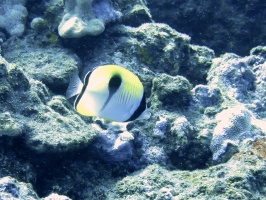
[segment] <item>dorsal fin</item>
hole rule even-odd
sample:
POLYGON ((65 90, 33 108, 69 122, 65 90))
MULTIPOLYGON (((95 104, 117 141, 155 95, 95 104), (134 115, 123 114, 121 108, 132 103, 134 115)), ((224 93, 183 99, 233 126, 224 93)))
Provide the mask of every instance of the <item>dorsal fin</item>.
POLYGON ((80 79, 78 73, 79 72, 77 72, 73 74, 70 79, 69 85, 66 92, 66 98, 69 99, 74 96, 78 95, 81 91, 83 86, 83 84, 80 79))

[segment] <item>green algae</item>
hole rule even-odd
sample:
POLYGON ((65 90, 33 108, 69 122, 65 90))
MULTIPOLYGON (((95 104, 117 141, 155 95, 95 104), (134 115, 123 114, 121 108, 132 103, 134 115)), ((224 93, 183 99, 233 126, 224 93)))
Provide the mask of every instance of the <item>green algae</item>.
POLYGON ((5 113, 0 113, 0 136, 5 135, 10 136, 14 136, 22 134, 24 128, 22 124, 17 120, 12 117, 9 112, 3 112, 5 113))
POLYGON ((16 91, 20 90, 21 91, 27 91, 30 87, 29 81, 27 77, 24 74, 20 68, 16 65, 10 65, 9 72, 8 71, 9 76, 8 77, 8 81, 13 89, 16 91))
POLYGON ((141 47, 143 48, 140 48, 140 52, 141 56, 140 59, 149 66, 150 65, 152 64, 153 60, 153 58, 149 52, 145 47, 141 47))

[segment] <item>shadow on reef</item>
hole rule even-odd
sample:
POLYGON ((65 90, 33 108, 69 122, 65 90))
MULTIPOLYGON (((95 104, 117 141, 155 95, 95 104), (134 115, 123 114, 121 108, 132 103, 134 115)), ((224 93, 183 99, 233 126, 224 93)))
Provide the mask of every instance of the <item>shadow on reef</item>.
MULTIPOLYGON (((98 46, 104 44, 108 41, 106 41, 106 37, 108 37, 108 33, 107 35, 105 32, 100 35, 92 37, 90 36, 85 36, 81 38, 69 38, 71 39, 65 38, 60 38, 61 41, 63 46, 66 48, 71 49, 75 52, 75 53, 82 61, 85 56, 87 60, 88 58, 94 58, 94 55, 90 55, 95 51, 92 49, 96 49, 100 47, 98 46), (90 54, 87 53, 91 52, 90 53, 90 54)), ((110 26, 108 23, 107 27, 112 26, 114 26, 114 23, 110 23, 110 26)))
POLYGON ((90 190, 92 194, 96 192, 95 196, 100 196, 99 192, 103 182, 112 182, 131 173, 137 169, 133 168, 130 168, 127 162, 121 162, 112 164, 108 164, 100 160, 92 152, 90 155, 90 148, 85 148, 69 152, 53 153, 37 153, 25 147, 24 136, 12 138, 3 135, 0 139, 1 150, 0 157, 3 162, 0 165, 1 167, 0 172, 1 176, 6 176, 11 175, 21 181, 28 182, 32 184, 39 197, 45 197, 54 192, 62 194, 74 199, 82 199, 82 193, 86 190, 90 190))
POLYGON ((211 48, 214 49, 217 54, 222 54, 226 52, 233 52, 242 55, 248 54, 250 49, 256 45, 265 44, 265 28, 262 24, 265 17, 265 8, 266 6, 265 1, 261 0, 251 1, 227 1, 227 0, 216 2, 218 1, 196 1, 192 0, 184 1, 173 1, 169 0, 163 1, 148 0, 147 2, 153 18, 156 22, 166 23, 178 31, 190 35, 193 43, 201 45, 207 45, 211 48))
POLYGON ((174 169, 186 170, 193 171, 191 170, 201 169, 205 169, 210 166, 209 165, 208 161, 209 161, 212 155, 212 154, 209 148, 204 146, 203 144, 193 142, 188 145, 183 147, 177 151, 169 153, 169 158, 174 169))
MULTIPOLYGON (((4 155, 9 160, 2 164, 3 168, 0 171, 2 176, 12 175, 19 180, 31 183, 34 189, 41 198, 47 196, 53 192, 62 194, 74 199, 83 199, 84 191, 88 191, 93 196, 102 196, 98 193, 101 193, 102 187, 110 188, 110 184, 115 184, 115 182, 137 170, 144 169, 148 164, 143 163, 138 165, 139 156, 137 153, 135 157, 127 161, 123 162, 108 163, 103 161, 97 156, 97 152, 92 151, 91 147, 65 152, 55 153, 38 153, 26 147, 24 141, 25 134, 18 137, 12 138, 4 136, 0 139, 1 149, 1 159, 4 155), (106 185, 102 186, 103 181, 106 185)), ((175 152, 170 153, 169 158, 172 164, 170 168, 175 169, 188 170, 203 169, 207 167, 207 162, 211 156, 210 150, 207 148, 194 142, 175 152)), ((135 147, 136 149, 140 148, 136 143, 135 147)), ((103 195, 107 193, 104 190, 103 195)))

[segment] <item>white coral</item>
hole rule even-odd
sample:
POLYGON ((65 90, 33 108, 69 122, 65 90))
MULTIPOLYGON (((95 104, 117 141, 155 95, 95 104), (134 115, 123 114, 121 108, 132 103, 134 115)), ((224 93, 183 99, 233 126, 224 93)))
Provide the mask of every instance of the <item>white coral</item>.
POLYGON ((238 146, 240 142, 241 141, 251 136, 250 134, 252 114, 251 112, 242 106, 237 106, 223 111, 216 116, 216 121, 217 119, 218 123, 214 130, 210 148, 213 153, 213 160, 218 160, 220 156, 226 152, 227 147, 229 143, 233 144, 234 146, 238 146))
POLYGON ((105 25, 102 20, 98 19, 96 19, 93 11, 92 4, 92 0, 67 0, 65 3, 65 11, 64 9, 65 14, 58 28, 59 35, 64 38, 78 38, 82 37, 86 35, 91 35, 95 36, 100 34, 104 31, 105 27, 105 25))

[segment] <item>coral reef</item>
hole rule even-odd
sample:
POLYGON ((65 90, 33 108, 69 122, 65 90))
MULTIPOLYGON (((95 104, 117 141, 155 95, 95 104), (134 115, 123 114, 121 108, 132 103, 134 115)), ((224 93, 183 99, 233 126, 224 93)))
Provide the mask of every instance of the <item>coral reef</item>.
POLYGON ((9 35, 14 36, 21 36, 24 32, 25 31, 26 19, 28 14, 27 10, 25 6, 26 2, 26 0, 11 0, 5 1, 7 0, 1 0, 0 3, 0 29, 4 29, 9 35))
POLYGON ((203 109, 207 107, 214 106, 215 106, 219 107, 223 101, 221 93, 218 87, 203 85, 200 84, 195 86, 192 91, 192 96, 193 98, 192 105, 195 105, 195 107, 201 108, 203 109))
POLYGON ((34 192, 32 187, 30 184, 19 182, 13 178, 8 176, 0 179, 0 198, 3 199, 27 199, 31 200, 38 199, 38 197, 36 193, 34 192))
POLYGON ((248 105, 249 109, 254 110, 261 118, 265 118, 265 71, 264 73, 265 65, 265 58, 259 55, 261 51, 257 51, 257 56, 255 52, 256 48, 251 50, 255 54, 248 56, 244 57, 240 57, 234 54, 226 54, 218 58, 213 59, 213 63, 211 68, 208 74, 207 80, 209 85, 215 86, 219 88, 224 98, 226 104, 231 106, 237 102, 243 103, 248 105))
POLYGON ((61 94, 64 94, 71 75, 79 69, 80 65, 80 60, 75 54, 68 50, 60 48, 57 46, 51 46, 48 48, 42 46, 35 43, 31 40, 26 42, 22 40, 17 38, 13 38, 6 42, 3 46, 6 49, 10 49, 10 51, 3 52, 3 56, 11 63, 16 63, 26 75, 35 80, 41 81, 43 83, 52 90, 60 91, 61 89, 61 94), (27 45, 27 47, 23 48, 24 45, 27 45), (34 49, 34 51, 31 50, 34 49))
POLYGON ((216 119, 218 122, 217 126, 215 127, 213 132, 213 136, 210 147, 213 153, 213 158, 214 160, 218 160, 221 155, 226 152, 226 150, 230 144, 234 146, 238 146, 240 142, 241 140, 241 142, 248 138, 253 138, 254 136, 251 131, 251 119, 252 115, 249 111, 244 108, 237 106, 238 107, 233 107, 223 111, 216 116, 216 119))
POLYGON ((93 142, 92 147, 93 151, 95 151, 95 155, 103 160, 108 163, 112 163, 126 161, 132 159, 133 153, 133 145, 132 141, 134 140, 134 135, 131 133, 127 131, 126 124, 122 123, 111 122, 111 123, 103 125, 108 129, 105 130, 100 128, 100 126, 97 127, 99 131, 98 135, 95 141, 93 142))
POLYGON ((192 36, 192 42, 198 44, 207 46, 215 50, 216 53, 221 54, 228 52, 233 52, 243 56, 248 54, 249 50, 255 46, 260 45, 265 45, 265 26, 262 26, 262 21, 266 16, 265 12, 266 2, 263 0, 248 1, 244 2, 236 1, 229 1, 223 0, 218 2, 214 0, 204 1, 206 2, 197 3, 193 0, 183 1, 176 1, 174 2, 170 0, 159 1, 155 0, 147 0, 147 7, 149 8, 154 21, 168 24, 175 29, 181 32, 187 33, 188 35, 192 36))
POLYGON ((29 147, 41 152, 53 149, 57 151, 60 149, 63 151, 69 148, 75 148, 75 145, 83 143, 85 144, 92 139, 96 131, 89 125, 86 125, 84 121, 77 116, 69 118, 74 112, 68 109, 71 107, 67 104, 66 99, 60 96, 54 96, 52 97, 46 86, 38 80, 31 79, 16 65, 8 64, 2 57, 0 65, 2 73, 6 75, 1 78, 2 86, 0 112, 7 111, 2 114, 1 121, 7 123, 1 125, 1 135, 5 135, 14 136, 20 134, 26 134, 25 139, 29 147), (80 125, 84 124, 84 131, 80 132, 80 125), (12 109, 15 112, 11 112, 12 109))
MULTIPOLYGON (((215 51, 207 47, 220 43, 221 35, 214 41, 202 46, 193 43, 199 34, 204 35, 207 23, 191 23, 218 17, 221 13, 213 14, 212 1, 198 5, 193 1, 174 1, 112 0, 51 0, 39 1, 30 0, 26 1, 1 1, 0 9, 16 10, 16 5, 23 5, 28 12, 19 19, 13 18, 10 24, 5 23, 0 32, 0 199, 161 199, 265 199, 266 195, 265 183, 266 109, 266 48, 262 42, 243 56, 232 53, 226 53, 220 56, 214 55, 223 51, 229 46, 238 44, 234 37, 215 51), (137 75, 143 84, 148 107, 151 113, 150 119, 119 123, 93 117, 84 117, 74 111, 72 101, 65 98, 65 94, 71 75, 78 72, 82 81, 89 70, 104 64, 115 64, 123 66, 137 75), (5 26, 23 24, 25 31, 13 36, 5 26), (198 30, 197 34, 186 34, 178 32, 180 23, 198 30), (159 18, 156 9, 161 9, 161 19, 168 15, 169 24, 155 23, 159 18), (175 16, 181 16, 188 13, 189 19, 178 18, 179 24, 173 24, 175 16), (164 11, 167 4, 171 15, 164 11), (177 5, 181 8, 171 12, 177 5), (91 22, 97 25, 88 27, 91 22), (78 31, 76 25, 82 25, 78 31)), ((215 5, 223 5, 221 12, 227 9, 230 4, 239 13, 244 7, 242 2, 222 1, 215 5)), ((251 8, 256 8, 260 0, 246 3, 246 10, 241 18, 245 20, 251 8)), ((257 14, 245 21, 239 21, 239 16, 229 26, 241 23, 245 24, 255 19, 257 14)), ((242 43, 238 48, 243 53, 251 45, 242 43)), ((225 31, 225 39, 229 32, 239 33, 234 27, 225 31)), ((222 21, 233 20, 234 15, 227 15, 222 21)), ((0 18, 12 13, 0 12, 0 18)))
POLYGON ((196 170, 192 172, 186 171, 170 171, 158 165, 151 165, 145 169, 140 171, 117 182, 110 197, 112 199, 122 199, 126 198, 135 199, 175 199, 173 198, 182 199, 225 199, 223 198, 230 199, 259 199, 265 197, 261 194, 265 193, 265 188, 260 183, 264 182, 266 177, 264 172, 265 168, 264 161, 257 159, 245 154, 237 155, 225 165, 215 166, 207 170, 196 170), (247 157, 250 161, 243 166, 243 162, 247 157), (254 184, 257 186, 258 182, 260 186, 254 188, 254 184))
POLYGON ((163 108, 175 110, 179 108, 183 108, 187 106, 189 102, 190 95, 190 91, 192 87, 188 80, 181 76, 178 76, 172 77, 166 74, 161 74, 161 75, 155 78, 154 77, 153 84, 152 92, 154 96, 153 98, 152 96, 153 105, 159 104, 160 105, 161 104, 163 108))

